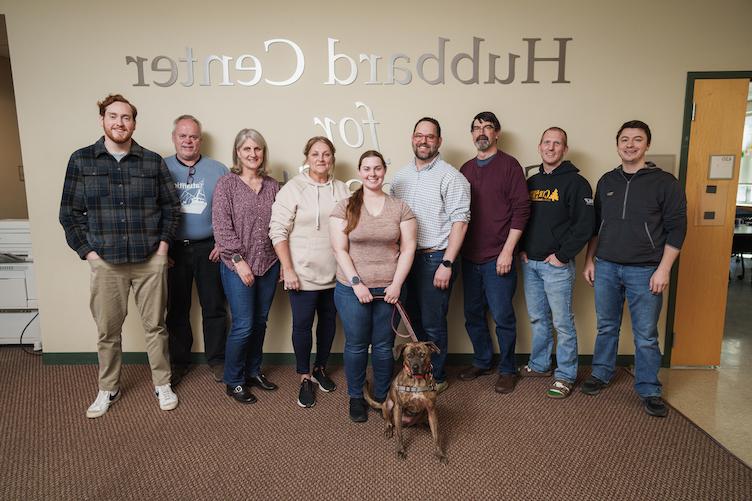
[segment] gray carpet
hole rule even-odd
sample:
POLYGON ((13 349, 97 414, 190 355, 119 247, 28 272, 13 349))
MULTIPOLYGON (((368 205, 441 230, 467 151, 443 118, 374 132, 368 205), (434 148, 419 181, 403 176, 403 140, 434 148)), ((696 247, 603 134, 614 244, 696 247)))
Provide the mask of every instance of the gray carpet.
POLYGON ((443 466, 435 460, 427 427, 406 430, 408 459, 397 460, 394 440, 384 439, 382 418, 372 411, 368 423, 354 424, 348 420, 346 387, 341 366, 332 371, 339 390, 330 394, 319 393, 316 407, 304 410, 295 404, 298 386, 293 367, 268 367, 265 374, 281 388, 271 393, 254 390, 259 402, 245 407, 225 396, 223 386, 213 381, 206 366, 196 367, 176 389, 181 403, 174 412, 159 411, 146 365, 123 366, 123 396, 102 419, 87 420, 84 412, 96 394, 96 366, 48 365, 14 347, 0 347, 0 458, 0 499, 303 499, 401 499, 650 500, 752 500, 752 470, 674 410, 666 419, 649 418, 642 411, 629 374, 621 370, 613 384, 597 398, 576 393, 564 402, 545 398, 546 380, 524 379, 511 396, 493 393, 494 375, 462 383, 450 371, 450 388, 440 396, 439 412, 449 463, 443 466))

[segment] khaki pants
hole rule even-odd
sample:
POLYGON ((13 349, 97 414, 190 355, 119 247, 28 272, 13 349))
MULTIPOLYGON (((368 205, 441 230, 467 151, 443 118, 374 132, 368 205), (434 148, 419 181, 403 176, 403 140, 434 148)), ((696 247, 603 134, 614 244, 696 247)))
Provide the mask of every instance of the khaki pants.
POLYGON ((119 384, 122 360, 122 326, 126 316, 130 289, 133 288, 135 302, 138 308, 145 334, 146 348, 152 372, 152 379, 155 386, 169 384, 171 375, 169 358, 168 335, 165 326, 165 311, 167 296, 167 256, 153 254, 146 262, 133 264, 110 264, 101 259, 89 261, 91 269, 91 291, 90 308, 98 330, 99 389, 113 391, 119 388, 119 384))

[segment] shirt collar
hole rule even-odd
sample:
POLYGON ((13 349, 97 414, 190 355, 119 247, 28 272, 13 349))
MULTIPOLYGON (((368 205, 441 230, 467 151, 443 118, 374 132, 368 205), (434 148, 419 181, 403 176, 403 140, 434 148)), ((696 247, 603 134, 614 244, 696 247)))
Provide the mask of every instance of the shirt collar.
MULTIPOLYGON (((441 159, 441 155, 439 152, 434 159, 431 162, 421 169, 421 171, 424 171, 432 169, 441 159)), ((412 166, 416 169, 414 170, 418 171, 415 157, 413 157, 412 162, 412 166)))
POLYGON ((202 156, 200 155, 197 161, 191 166, 188 165, 183 162, 175 155, 175 158, 178 163, 183 166, 187 168, 195 167, 202 159, 202 156))
MULTIPOLYGON (((104 135, 94 144, 94 156, 98 157, 105 154, 109 154, 104 144, 104 135)), ((131 147, 129 151, 126 155, 133 155, 138 157, 143 158, 143 149, 135 140, 131 140, 131 147)))

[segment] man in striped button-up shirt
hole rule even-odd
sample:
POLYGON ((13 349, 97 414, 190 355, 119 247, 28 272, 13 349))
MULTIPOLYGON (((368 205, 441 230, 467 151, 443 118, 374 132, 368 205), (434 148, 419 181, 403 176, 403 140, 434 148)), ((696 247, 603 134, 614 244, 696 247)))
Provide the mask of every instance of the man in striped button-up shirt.
POLYGON ((432 356, 433 374, 438 384, 438 390, 442 391, 448 386, 444 369, 448 346, 447 315, 451 291, 457 272, 455 261, 459 253, 470 219, 470 186, 467 180, 452 166, 440 158, 439 149, 442 141, 439 121, 425 116, 417 122, 414 128, 412 143, 415 158, 397 173, 391 185, 392 194, 406 202, 414 213, 418 222, 417 251, 411 271, 406 282, 406 306, 418 339, 435 342, 441 352, 432 356))
POLYGON ((91 310, 98 330, 99 394, 87 411, 87 417, 94 418, 104 415, 111 404, 120 398, 121 330, 127 311, 128 298, 131 287, 145 329, 147 349, 155 392, 162 410, 173 410, 179 402, 170 387, 170 366, 164 316, 167 293, 166 279, 168 245, 175 233, 180 213, 180 206, 169 171, 159 155, 143 148, 131 139, 136 125, 136 108, 120 95, 110 95, 98 104, 104 136, 94 144, 73 153, 68 164, 60 209, 60 219, 69 245, 83 259, 87 260, 91 268, 91 310))

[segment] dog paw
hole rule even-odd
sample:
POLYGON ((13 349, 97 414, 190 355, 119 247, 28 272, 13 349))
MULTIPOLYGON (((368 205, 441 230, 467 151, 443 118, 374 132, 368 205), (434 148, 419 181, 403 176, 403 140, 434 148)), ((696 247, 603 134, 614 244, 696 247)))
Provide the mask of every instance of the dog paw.
POLYGON ((436 456, 441 464, 446 464, 448 463, 448 459, 446 455, 442 453, 440 454, 437 453, 436 456))
POLYGON ((407 458, 406 451, 402 450, 401 450, 397 452, 398 457, 400 460, 404 460, 407 458))
POLYGON ((392 438, 394 433, 393 428, 389 427, 387 427, 384 431, 384 437, 388 439, 390 439, 392 438))

